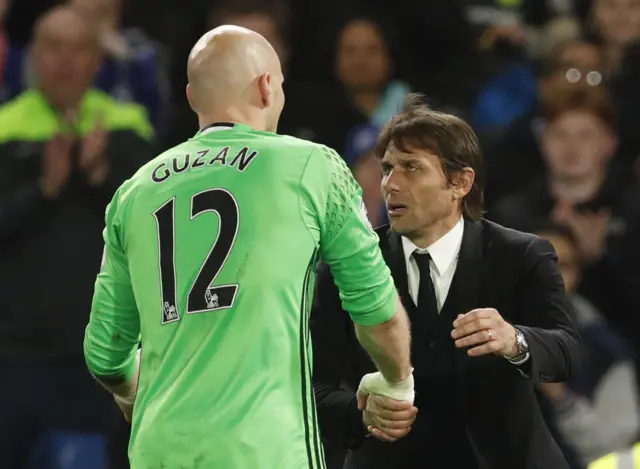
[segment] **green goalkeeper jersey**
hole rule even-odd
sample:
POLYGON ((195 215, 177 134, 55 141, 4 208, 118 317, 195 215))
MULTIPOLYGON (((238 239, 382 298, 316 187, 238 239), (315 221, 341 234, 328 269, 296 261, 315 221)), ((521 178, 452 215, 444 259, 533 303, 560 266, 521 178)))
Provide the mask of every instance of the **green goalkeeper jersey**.
POLYGON ((320 255, 330 265, 345 309, 359 325, 377 325, 392 318, 397 301, 393 282, 379 250, 377 237, 367 220, 360 189, 340 157, 332 149, 303 140, 255 130, 240 124, 215 124, 149 162, 119 188, 107 209, 103 265, 97 279, 84 348, 89 369, 101 380, 132 378, 136 350, 141 342, 142 354, 129 451, 132 469, 316 469, 325 468, 311 383, 312 361, 308 326, 316 263, 320 255))

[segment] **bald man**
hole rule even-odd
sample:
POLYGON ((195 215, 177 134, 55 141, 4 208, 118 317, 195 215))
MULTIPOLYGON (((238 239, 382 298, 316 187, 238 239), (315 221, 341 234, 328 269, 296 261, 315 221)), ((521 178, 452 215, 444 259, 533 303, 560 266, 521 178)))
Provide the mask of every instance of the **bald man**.
POLYGON ((282 71, 275 51, 263 37, 242 27, 222 26, 204 35, 193 48, 188 61, 188 99, 201 124, 195 137, 157 157, 120 188, 107 211, 103 265, 96 283, 92 312, 85 339, 85 356, 89 369, 111 392, 133 425, 129 453, 132 469, 304 469, 321 469, 324 465, 312 390, 308 323, 315 264, 320 254, 332 268, 346 309, 353 316, 361 341, 381 370, 363 385, 362 399, 374 391, 400 399, 413 400, 407 320, 362 206, 361 192, 341 158, 330 148, 274 133, 284 104, 282 71))
POLYGON ((0 107, 0 275, 5 315, 0 315, 0 375, 3 383, 17 383, 11 386, 0 386, 0 469, 23 469, 25 461, 36 455, 39 459, 32 467, 54 467, 63 459, 67 469, 104 467, 106 448, 107 418, 112 411, 108 396, 100 390, 87 372, 82 353, 82 343, 93 292, 95 272, 100 268, 101 238, 105 208, 118 187, 141 166, 155 156, 151 142, 153 132, 143 109, 134 104, 118 102, 90 86, 101 59, 95 29, 88 19, 76 9, 66 5, 56 7, 38 18, 30 50, 30 62, 37 84, 0 107))

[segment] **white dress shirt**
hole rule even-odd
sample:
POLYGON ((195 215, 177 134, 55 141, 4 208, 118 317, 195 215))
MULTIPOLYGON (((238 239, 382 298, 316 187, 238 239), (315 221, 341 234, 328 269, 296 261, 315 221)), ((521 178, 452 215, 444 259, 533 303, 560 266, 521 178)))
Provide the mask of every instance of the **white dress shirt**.
POLYGON ((462 217, 457 224, 447 233, 437 241, 426 248, 419 248, 406 237, 402 237, 402 241, 408 280, 408 289, 413 302, 417 305, 418 292, 420 281, 420 273, 416 261, 412 255, 416 251, 421 254, 427 253, 431 256, 430 263, 430 272, 436 296, 438 312, 440 312, 446 300, 456 270, 464 229, 464 223, 462 217))
MULTIPOLYGON (((406 237, 402 236, 402 242, 408 279, 408 287, 409 293, 415 305, 417 305, 418 294, 420 279, 420 273, 416 262, 413 256, 414 252, 430 255, 430 274, 436 297, 438 312, 440 312, 447 298, 457 266, 464 230, 464 220, 461 218, 451 230, 435 242, 426 248, 419 248, 406 237)), ((516 361, 506 358, 515 365, 521 365, 529 359, 530 355, 528 352, 523 359, 516 361)))

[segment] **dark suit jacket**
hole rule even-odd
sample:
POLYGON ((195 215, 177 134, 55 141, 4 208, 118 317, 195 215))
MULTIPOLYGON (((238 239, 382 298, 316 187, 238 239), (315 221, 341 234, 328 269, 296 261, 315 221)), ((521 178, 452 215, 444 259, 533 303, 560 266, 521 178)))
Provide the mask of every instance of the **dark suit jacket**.
MULTIPOLYGON (((567 380, 579 361, 579 338, 570 316, 570 307, 556 262, 556 255, 549 243, 535 236, 511 230, 485 220, 477 222, 467 220, 452 290, 462 293, 453 297, 456 315, 478 308, 492 307, 498 310, 505 319, 522 330, 528 341, 531 357, 520 373, 516 366, 497 356, 469 357, 464 350, 457 350, 455 377, 458 403, 472 448, 481 469, 565 469, 567 465, 543 420, 535 395, 535 382, 557 382, 567 380)), ((328 267, 320 262, 311 322, 314 351, 314 385, 321 431, 329 447, 345 450, 357 448, 357 456, 351 458, 346 467, 374 469, 382 466, 375 454, 383 451, 397 454, 395 469, 407 467, 418 458, 429 467, 429 454, 406 454, 406 448, 419 448, 420 433, 414 430, 404 439, 392 444, 383 443, 371 438, 364 439, 364 429, 353 391, 363 375, 377 370, 358 342, 349 315, 342 309, 338 292, 328 267)), ((400 236, 383 227, 377 230, 384 259, 390 268, 403 303, 408 306, 412 300, 408 291, 406 269, 400 236)), ((436 464, 437 469, 450 469, 436 464)))

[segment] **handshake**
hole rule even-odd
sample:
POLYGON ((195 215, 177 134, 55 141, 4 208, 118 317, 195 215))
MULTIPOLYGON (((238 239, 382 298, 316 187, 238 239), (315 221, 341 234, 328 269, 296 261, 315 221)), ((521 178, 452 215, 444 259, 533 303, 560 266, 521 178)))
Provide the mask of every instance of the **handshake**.
POLYGON ((396 383, 389 383, 380 372, 367 374, 363 377, 360 383, 357 394, 358 408, 363 411, 363 422, 370 434, 383 441, 393 442, 407 435, 410 431, 418 410, 413 406, 414 398, 414 381, 412 373, 406 380, 396 383))

